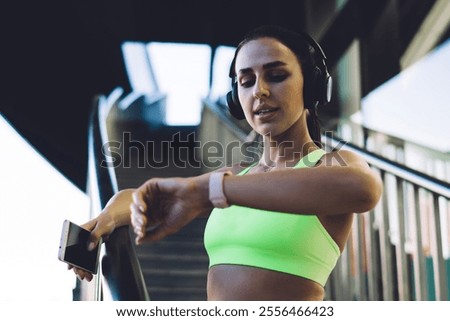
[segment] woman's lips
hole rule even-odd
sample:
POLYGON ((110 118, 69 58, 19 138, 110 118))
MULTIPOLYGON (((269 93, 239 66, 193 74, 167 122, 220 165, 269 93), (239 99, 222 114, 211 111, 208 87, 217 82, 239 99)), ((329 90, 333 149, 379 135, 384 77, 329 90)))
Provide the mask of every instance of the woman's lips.
POLYGON ((263 108, 259 109, 254 113, 257 118, 261 120, 268 120, 275 116, 277 112, 280 109, 276 108, 263 108))

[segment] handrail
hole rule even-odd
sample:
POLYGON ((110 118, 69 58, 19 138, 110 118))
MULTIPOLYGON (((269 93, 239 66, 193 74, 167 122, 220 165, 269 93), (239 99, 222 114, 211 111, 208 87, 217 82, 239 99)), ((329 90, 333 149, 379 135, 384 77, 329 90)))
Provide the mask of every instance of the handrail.
POLYGON ((431 157, 435 158, 437 157, 442 160, 449 159, 450 153, 445 153, 447 152, 437 150, 433 148, 411 140, 405 138, 401 138, 388 133, 382 132, 375 129, 370 128, 366 126, 359 120, 355 120, 351 118, 345 119, 340 119, 335 121, 333 128, 338 132, 345 127, 349 127, 352 133, 352 134, 357 133, 364 137, 364 141, 360 143, 356 143, 356 145, 362 147, 366 147, 367 143, 367 140, 369 137, 382 136, 386 142, 386 143, 404 147, 406 145, 415 147, 426 153, 431 157))
MULTIPOLYGON (((128 301, 148 301, 149 297, 137 255, 130 236, 129 227, 125 226, 116 229, 108 238, 105 242, 105 254, 102 259, 102 264, 101 269, 104 280, 110 291, 111 296, 113 300, 128 301)), ((103 150, 104 143, 108 141, 107 136, 106 119, 110 106, 107 106, 105 97, 101 96, 94 99, 94 106, 90 117, 88 138, 89 146, 89 164, 88 179, 90 188, 91 199, 93 203, 97 203, 98 207, 104 208, 109 200, 117 191, 117 183, 112 165, 108 158, 107 151, 103 150)))
POLYGON ((435 193, 450 199, 450 183, 438 179, 388 159, 381 157, 374 153, 361 148, 351 143, 331 137, 327 132, 323 137, 324 144, 333 148, 340 147, 353 151, 363 156, 367 162, 381 170, 388 172, 406 181, 426 189, 431 192, 435 193))

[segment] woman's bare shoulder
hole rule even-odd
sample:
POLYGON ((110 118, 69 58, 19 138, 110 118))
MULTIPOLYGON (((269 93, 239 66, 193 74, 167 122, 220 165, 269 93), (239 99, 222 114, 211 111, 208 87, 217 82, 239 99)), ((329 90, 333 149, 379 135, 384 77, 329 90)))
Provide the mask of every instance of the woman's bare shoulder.
POLYGON ((368 167, 367 163, 362 157, 351 151, 347 150, 339 150, 331 152, 325 154, 318 165, 319 166, 359 166, 368 167))

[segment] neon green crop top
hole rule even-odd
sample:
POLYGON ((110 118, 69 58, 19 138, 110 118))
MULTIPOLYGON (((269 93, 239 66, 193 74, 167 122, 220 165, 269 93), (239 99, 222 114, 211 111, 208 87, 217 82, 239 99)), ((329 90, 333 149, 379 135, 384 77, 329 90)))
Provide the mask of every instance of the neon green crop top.
MULTIPOLYGON (((205 247, 210 259, 210 267, 221 264, 243 265, 262 268, 291 274, 312 280, 324 286, 340 255, 339 247, 325 229, 316 215, 307 215, 276 212, 233 205, 224 209, 213 209, 206 226, 204 238, 205 247)), ((310 153, 299 161, 295 168, 313 167, 326 152, 320 149, 310 153)), ((245 175, 252 167, 249 167, 237 175, 245 175)))

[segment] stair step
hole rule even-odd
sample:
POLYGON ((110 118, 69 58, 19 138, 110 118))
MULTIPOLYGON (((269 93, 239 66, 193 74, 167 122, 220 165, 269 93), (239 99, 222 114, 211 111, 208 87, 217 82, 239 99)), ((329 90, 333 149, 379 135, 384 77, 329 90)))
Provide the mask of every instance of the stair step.
POLYGON ((143 270, 144 278, 148 287, 152 288, 154 286, 165 287, 169 288, 180 287, 202 287, 206 288, 207 269, 178 270, 174 270, 148 269, 148 268, 143 270))
POLYGON ((146 257, 146 255, 158 255, 156 254, 165 255, 177 255, 182 256, 191 255, 206 256, 206 251, 204 247, 203 242, 199 243, 194 243, 184 242, 172 242, 153 244, 147 247, 137 247, 136 251, 139 257, 146 257))
POLYGON ((144 268, 143 271, 145 274, 150 275, 161 277, 187 277, 191 278, 200 277, 204 277, 207 273, 207 269, 193 269, 189 270, 183 269, 175 269, 165 270, 157 268, 144 268))
POLYGON ((150 295, 150 300, 155 301, 205 301, 207 298, 206 289, 203 287, 174 287, 170 288, 164 287, 159 287, 155 286, 155 287, 148 288, 150 295))

